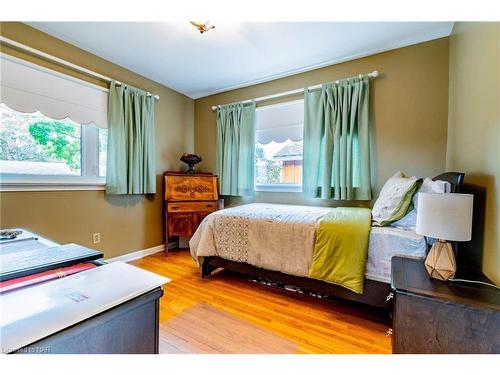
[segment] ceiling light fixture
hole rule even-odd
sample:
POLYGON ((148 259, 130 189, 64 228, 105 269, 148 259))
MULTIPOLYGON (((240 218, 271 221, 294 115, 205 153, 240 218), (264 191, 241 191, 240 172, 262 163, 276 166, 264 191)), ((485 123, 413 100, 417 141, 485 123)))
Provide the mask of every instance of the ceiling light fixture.
POLYGON ((198 31, 202 34, 212 29, 216 29, 214 25, 209 25, 209 21, 207 21, 203 23, 198 23, 194 21, 189 21, 192 25, 196 27, 198 31))

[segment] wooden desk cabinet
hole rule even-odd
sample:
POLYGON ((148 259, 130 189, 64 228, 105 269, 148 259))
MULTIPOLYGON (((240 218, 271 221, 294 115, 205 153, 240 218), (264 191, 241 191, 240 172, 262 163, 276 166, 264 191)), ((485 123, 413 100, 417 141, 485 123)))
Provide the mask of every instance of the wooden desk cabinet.
MULTIPOLYGON (((392 343, 394 353, 401 354, 444 353, 448 354, 463 353, 500 353, 500 291, 492 287, 460 282, 445 282, 430 278, 426 271, 423 261, 393 256, 392 263, 393 314, 392 343)), ((487 280, 483 274, 477 271, 459 269, 456 278, 482 281, 487 280)))
POLYGON ((203 219, 209 214, 217 210, 218 205, 217 176, 207 173, 188 174, 177 172, 164 172, 164 192, 165 242, 167 251, 169 239, 175 236, 186 237, 192 236, 203 219))
MULTIPOLYGON (((87 296, 80 288, 84 285, 101 285, 103 290, 117 288, 112 283, 104 285, 98 282, 107 279, 108 274, 99 278, 87 278, 85 282, 67 284, 70 280, 92 274, 97 269, 91 269, 63 278, 29 286, 0 295, 0 306, 4 306, 8 309, 16 309, 16 304, 30 311, 26 316, 22 314, 12 321, 7 314, 0 321, 0 340, 5 346, 1 348, 3 353, 8 352, 14 354, 153 354, 159 352, 159 306, 163 291, 161 286, 148 291, 143 277, 137 280, 133 290, 130 284, 121 292, 121 297, 109 297, 108 292, 87 296), (70 321, 56 322, 54 317, 62 316, 60 308, 66 309, 73 315, 70 321), (57 282, 66 287, 67 293, 73 292, 83 299, 74 299, 68 294, 59 296, 62 290, 56 287, 57 282), (79 314, 70 306, 58 301, 58 295, 61 300, 69 298, 77 303, 79 314), (28 343, 17 350, 17 345, 10 348, 12 342, 19 342, 28 343), (132 298, 122 298, 127 295, 131 296, 134 289, 139 295, 132 298), (96 308, 104 306, 105 310, 99 313, 95 312, 96 308), (19 332, 20 326, 30 328, 25 332, 19 332), (94 300, 91 308, 85 303, 94 300), (18 324, 13 328, 12 324, 17 320, 18 324), (47 298, 52 294, 55 298, 47 298)), ((0 244, 3 255, 10 254, 16 255, 13 259, 24 265, 23 270, 28 276, 33 274, 25 271, 30 268, 40 270, 33 264, 26 268, 27 257, 36 261, 33 252, 42 251, 47 262, 44 269, 49 269, 50 265, 60 267, 69 259, 61 260, 57 253, 65 248, 56 243, 23 229, 18 241, 0 244)), ((92 256, 92 252, 82 252, 81 257, 73 254, 75 258, 80 258, 85 264, 92 256)), ((91 261, 97 266, 108 267, 102 259, 91 261)), ((148 272, 140 270, 148 278, 148 272)))
POLYGON ((13 354, 159 354, 159 300, 163 294, 161 287, 153 290, 58 332, 13 352, 13 354))

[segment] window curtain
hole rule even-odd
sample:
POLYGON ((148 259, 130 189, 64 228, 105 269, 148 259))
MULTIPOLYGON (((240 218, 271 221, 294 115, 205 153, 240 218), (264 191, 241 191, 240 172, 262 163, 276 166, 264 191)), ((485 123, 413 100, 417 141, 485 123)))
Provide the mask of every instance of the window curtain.
POLYGON ((248 105, 238 104, 220 106, 217 110, 217 170, 219 181, 219 191, 220 195, 247 196, 253 195, 254 189, 254 169, 255 147, 255 103, 248 105))
POLYGON ((338 83, 330 83, 322 85, 321 90, 305 92, 303 179, 303 192, 305 196, 325 199, 346 200, 371 200, 369 133, 369 84, 368 77, 364 77, 343 80, 338 83))
POLYGON ((143 91, 130 86, 118 85, 113 81, 110 86, 108 104, 108 136, 106 182, 106 193, 111 194, 147 194, 156 192, 155 141, 154 98, 143 91))

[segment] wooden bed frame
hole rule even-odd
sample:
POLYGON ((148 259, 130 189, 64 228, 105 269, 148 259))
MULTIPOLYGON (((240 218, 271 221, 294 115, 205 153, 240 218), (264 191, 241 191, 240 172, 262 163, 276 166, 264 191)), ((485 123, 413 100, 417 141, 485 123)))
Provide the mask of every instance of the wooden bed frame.
MULTIPOLYGON (((221 268, 250 276, 298 287, 305 291, 318 293, 331 297, 335 297, 384 309, 390 309, 390 302, 387 297, 391 291, 391 285, 387 283, 366 279, 364 283, 364 294, 358 294, 340 286, 320 280, 286 274, 257 267, 244 263, 229 260, 219 257, 210 256, 204 259, 202 267, 202 278, 208 278, 216 269, 221 268)), ((432 180, 440 180, 449 182, 451 185, 451 193, 457 193, 461 190, 464 177, 464 173, 448 172, 437 176, 432 180)))

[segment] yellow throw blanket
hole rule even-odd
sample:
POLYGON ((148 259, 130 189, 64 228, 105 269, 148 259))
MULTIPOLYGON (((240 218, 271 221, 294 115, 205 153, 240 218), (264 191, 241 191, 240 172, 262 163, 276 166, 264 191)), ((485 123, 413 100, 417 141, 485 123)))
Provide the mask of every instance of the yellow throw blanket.
POLYGON ((334 209, 322 218, 317 229, 312 263, 309 272, 309 277, 340 285, 359 294, 363 293, 364 278, 368 249, 371 219, 371 210, 366 208, 340 207, 334 209))

